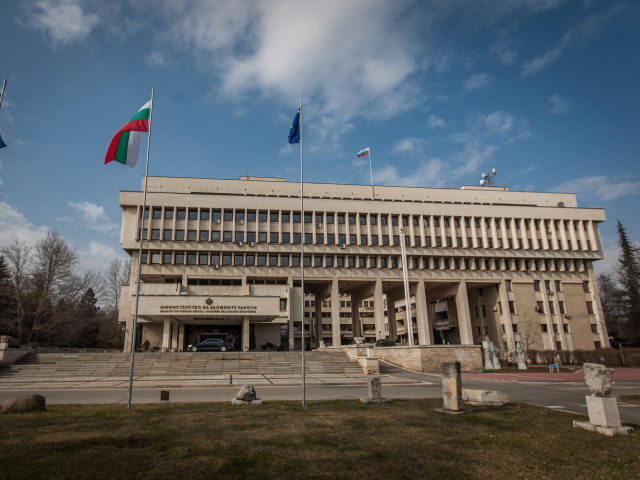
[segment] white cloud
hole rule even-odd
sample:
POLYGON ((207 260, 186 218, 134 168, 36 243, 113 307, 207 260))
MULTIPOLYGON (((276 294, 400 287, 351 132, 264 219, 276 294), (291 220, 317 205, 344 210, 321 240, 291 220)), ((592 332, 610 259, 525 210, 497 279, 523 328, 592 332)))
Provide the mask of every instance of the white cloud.
POLYGON ((414 153, 421 150, 424 140, 416 138, 406 138, 401 140, 400 140, 393 145, 391 149, 391 154, 405 154, 403 155, 414 153))
POLYGON ((506 65, 512 65, 515 61, 518 55, 517 51, 509 46, 504 39, 502 39, 499 41, 490 48, 489 53, 497 57, 500 61, 502 63, 506 65))
POLYGON ((631 182, 626 180, 603 176, 586 176, 565 182, 552 189, 551 191, 575 193, 586 198, 594 199, 602 201, 612 201, 622 196, 631 195, 636 195, 640 193, 640 182, 631 182))
POLYGON ((99 231, 106 234, 116 230, 119 228, 117 224, 113 222, 105 212, 103 207, 86 201, 77 203, 69 201, 68 204, 75 209, 81 212, 83 219, 87 221, 86 226, 91 229, 99 231))
POLYGON ((418 167, 414 172, 404 176, 399 175, 396 167, 387 164, 382 166, 374 171, 374 183, 388 185, 397 185, 419 187, 438 187, 443 186, 446 182, 444 174, 447 169, 447 164, 438 158, 432 158, 428 160, 419 162, 418 167))
POLYGON ((472 76, 465 81, 463 85, 463 91, 468 93, 469 92, 480 90, 492 83, 493 79, 492 75, 485 73, 477 74, 472 76))
POLYGON ((570 102, 556 94, 553 94, 549 99, 549 101, 552 105, 550 111, 551 114, 565 114, 569 112, 570 102))
POLYGON ((27 7, 27 24, 36 29, 44 31, 50 36, 53 41, 54 45, 59 43, 66 44, 86 38, 93 28, 98 24, 99 18, 96 13, 83 13, 83 6, 84 2, 80 0, 37 0, 35 3, 27 7))
POLYGON ((433 129, 438 128, 443 128, 447 127, 447 123, 442 119, 435 116, 435 115, 431 114, 428 119, 428 126, 433 129))
POLYGON ((20 242, 25 242, 29 245, 33 245, 39 240, 45 236, 47 232, 47 227, 43 226, 37 227, 27 220, 25 216, 12 206, 4 202, 0 202, 0 246, 5 246, 10 244, 17 240, 20 242))
POLYGON ((89 270, 96 272, 104 272, 111 261, 117 258, 124 259, 128 258, 122 250, 113 248, 109 245, 95 241, 89 241, 88 250, 82 250, 78 251, 79 257, 79 269, 84 271, 89 270))

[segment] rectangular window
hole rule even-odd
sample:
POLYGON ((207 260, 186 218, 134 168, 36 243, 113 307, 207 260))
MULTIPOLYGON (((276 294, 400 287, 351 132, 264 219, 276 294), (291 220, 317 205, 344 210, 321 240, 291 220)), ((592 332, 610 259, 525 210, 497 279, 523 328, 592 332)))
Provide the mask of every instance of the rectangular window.
POLYGON ((257 265, 260 266, 266 266, 266 255, 258 255, 258 261, 257 265))
POLYGON ((386 268, 387 266, 387 261, 386 257, 381 257, 380 260, 380 268, 386 268))
POLYGON ((162 209, 158 207, 153 209, 153 218, 156 219, 161 219, 162 217, 162 209))
POLYGON ((234 257, 234 265, 237 266, 242 266, 243 264, 243 254, 235 254, 234 257))
POLYGON ((547 324, 542 324, 540 325, 541 327, 541 331, 544 333, 548 332, 548 328, 547 324))
POLYGON ((508 302, 509 306, 509 312, 512 314, 516 314, 515 305, 514 301, 510 301, 508 302))
POLYGON ((241 231, 236 231, 235 236, 235 241, 238 242, 243 242, 244 240, 244 233, 241 231))
POLYGON ((556 349, 558 350, 562 350, 562 343, 563 342, 559 341, 554 342, 556 343, 556 349))
POLYGON ((229 254, 227 254, 226 253, 222 255, 222 264, 226 266, 231 265, 232 260, 232 256, 229 252, 229 254))
POLYGON ((559 301, 559 309, 561 314, 566 314, 565 305, 563 301, 559 301))
POLYGON ((247 214, 247 221, 250 222, 255 222, 256 218, 256 212, 254 211, 248 211, 247 214))
POLYGON ((344 267, 344 257, 340 256, 339 255, 336 259, 336 266, 342 268, 340 267, 344 267))
POLYGON ((200 241, 208 241, 209 239, 209 233, 210 232, 202 230, 204 231, 200 231, 200 241))
POLYGON ((225 231, 223 234, 223 241, 226 242, 232 242, 232 232, 230 231, 225 231))
POLYGON ((326 256, 325 261, 326 268, 327 267, 333 267, 333 256, 326 256))
POLYGON ((567 324, 563 324, 563 330, 565 333, 569 333, 569 325, 567 324))
POLYGON ((290 243, 290 234, 288 233, 282 233, 281 236, 281 243, 290 243))
POLYGON ((359 268, 366 268, 366 259, 364 256, 360 256, 358 259, 359 268))
POLYGON ((220 236, 220 232, 218 231, 212 231, 211 234, 211 242, 220 242, 221 237, 220 236))
POLYGON ((591 330, 594 333, 598 333, 598 326, 595 324, 590 324, 591 330))
POLYGON ((562 290, 561 287, 561 281, 557 280, 555 282, 555 290, 559 292, 562 290))
POLYGON ((286 311, 287 309, 287 299, 280 298, 280 311, 286 311))
POLYGON ((322 256, 320 255, 315 255, 314 258, 314 267, 322 267, 322 256))
POLYGON ((555 310, 554 303, 551 301, 550 300, 548 304, 549 308, 549 313, 551 314, 555 314, 555 310))
POLYGON ((322 234, 316 234, 315 244, 323 244, 324 242, 324 235, 322 234))
POLYGON ((367 235, 361 235, 360 238, 360 244, 363 245, 367 245, 367 235))
POLYGON ((285 267, 289 266, 289 255, 284 255, 284 254, 280 256, 280 266, 284 266, 285 267))
POLYGON ((294 233, 293 236, 293 244, 300 244, 301 242, 301 234, 299 233, 294 233))
POLYGON ((211 265, 220 265, 220 254, 218 253, 212 253, 211 256, 211 265))
POLYGON ((166 241, 171 241, 172 239, 172 231, 170 230, 164 230, 163 235, 163 240, 166 241))
POLYGON ((259 222, 266 222, 267 220, 267 212, 265 211, 259 211, 258 218, 259 222))
POLYGON ((589 281, 583 281, 583 290, 584 292, 588 292, 590 291, 589 286, 589 281))
POLYGON ((196 241, 197 239, 197 231, 195 230, 189 230, 187 240, 190 241, 196 241))
POLYGON ((221 211, 219 210, 213 210, 212 217, 213 220, 217 222, 215 223, 220 223, 221 217, 221 211))
POLYGON ((369 267, 372 268, 376 268, 376 258, 375 256, 371 256, 370 258, 369 256, 369 267))
POLYGON ((291 259, 292 261, 292 265, 293 267, 297 267, 300 266, 300 256, 296 255, 293 255, 291 259))
POLYGON ((277 232, 273 232, 271 233, 270 234, 270 243, 278 243, 279 239, 279 235, 277 232))
POLYGON ((518 333, 518 324, 513 324, 512 327, 512 329, 514 333, 518 333))
POLYGON ((188 212, 189 217, 189 220, 197 220, 198 216, 197 217, 198 212, 197 209, 190 208, 188 212))
POLYGON ((154 240, 160 240, 160 230, 158 229, 152 229, 152 235, 151 239, 154 240))
POLYGON ((173 219, 174 211, 173 209, 166 209, 165 212, 165 219, 173 219))
POLYGON ((540 291, 540 281, 538 280, 534 280, 533 284, 534 288, 534 291, 540 291))
POLYGON ((337 216, 337 223, 340 224, 344 224, 345 222, 345 218, 344 214, 340 213, 337 216))
POLYGON ((209 210, 201 210, 200 215, 200 220, 209 220, 209 216, 210 214, 209 210))
POLYGON ((299 212, 294 212, 293 215, 293 222, 296 223, 300 223, 301 221, 301 216, 299 212))
POLYGON ((587 310, 588 314, 593 315, 594 313, 593 302, 589 301, 586 302, 587 310))
POLYGON ((357 239, 356 234, 349 234, 349 244, 354 245, 357 243, 357 239))
POLYGON ((266 243, 267 241, 267 233, 265 232, 259 232, 258 235, 258 242, 261 243, 266 243))
POLYGON ((199 265, 207 265, 208 263, 208 254, 204 253, 200 253, 199 255, 198 262, 199 265))
POLYGON ((311 256, 307 255, 305 255, 303 260, 305 268, 306 267, 310 267, 311 265, 311 256))
POLYGON ((188 253, 187 256, 187 264, 190 265, 195 265, 197 257, 195 253, 188 253))
POLYGON ((142 252, 140 259, 140 263, 143 264, 147 264, 148 260, 148 253, 146 252, 142 252))
MULTIPOLYGON (((235 216, 235 220, 238 221, 244 221, 244 211, 240 210, 237 210, 235 216)), ((255 213, 254 216, 255 218, 255 213)))
POLYGON ((186 210, 184 209, 177 209, 177 219, 185 219, 186 217, 186 210))
POLYGON ((375 246, 378 245, 378 236, 376 235, 372 235, 371 240, 371 245, 375 246))
POLYGON ((172 254, 170 253, 164 253, 163 256, 163 264, 172 264, 172 254))
POLYGON ((391 222, 392 226, 397 226, 398 224, 398 217, 396 216, 391 216, 391 222))
POLYGON ((151 256, 151 263, 154 264, 160 264, 161 254, 159 253, 152 253, 151 256))
POLYGON ((246 257, 246 265, 249 266, 254 266, 255 264, 255 255, 253 254, 247 254, 246 257))
POLYGON ((278 222, 279 220, 279 212, 272 212, 274 211, 270 212, 270 222, 278 222))
POLYGON ((304 236, 304 244, 311 244, 312 242, 312 234, 310 233, 305 233, 304 236))
POLYGON ((304 223, 307 224, 312 223, 312 214, 309 212, 305 212, 304 215, 304 223))
POLYGON ((351 268, 355 268, 355 257, 353 256, 349 256, 348 259, 348 267, 351 268))
POLYGON ((277 266, 278 264, 278 255, 272 254, 270 255, 269 256, 269 266, 277 266))
POLYGON ((539 313, 542 314, 544 313, 544 303, 541 301, 537 301, 535 310, 539 313))
POLYGON ((281 222, 284 223, 290 223, 290 213, 288 212, 282 212, 281 215, 281 222))
POLYGON ((510 291, 512 288, 511 284, 511 280, 505 280, 505 286, 507 291, 510 291))
POLYGON ((178 265, 184 265, 184 253, 176 253, 175 256, 175 264, 178 265))

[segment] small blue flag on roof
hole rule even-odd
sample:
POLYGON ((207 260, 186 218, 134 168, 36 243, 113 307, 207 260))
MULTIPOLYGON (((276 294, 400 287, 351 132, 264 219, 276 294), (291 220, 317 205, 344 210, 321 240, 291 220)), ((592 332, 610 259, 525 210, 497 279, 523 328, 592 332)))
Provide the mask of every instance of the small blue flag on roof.
POLYGON ((4 142, 1 136, 1 133, 0 136, 0 148, 3 148, 7 146, 4 142))

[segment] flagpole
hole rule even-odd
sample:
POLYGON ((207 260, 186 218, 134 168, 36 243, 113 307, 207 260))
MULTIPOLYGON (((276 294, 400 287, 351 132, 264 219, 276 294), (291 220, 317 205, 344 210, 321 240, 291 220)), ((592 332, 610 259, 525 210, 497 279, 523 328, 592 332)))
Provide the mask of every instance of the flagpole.
POLYGON ((305 234, 304 211, 304 204, 303 161, 303 145, 302 122, 302 99, 300 99, 299 132, 300 142, 300 169, 301 175, 300 186, 301 196, 300 194, 301 216, 301 263, 301 306, 302 346, 301 350, 302 372, 302 407, 306 409, 306 383, 305 360, 305 314, 304 279, 304 238, 305 234))
POLYGON ((0 109, 2 105, 2 101, 4 96, 6 84, 6 79, 3 80, 2 90, 0 94, 0 109))
POLYGON ((149 114, 147 150, 145 172, 145 177, 142 212, 142 219, 140 233, 140 241, 138 261, 137 279, 136 284, 136 294, 135 309, 131 345, 131 359, 128 398, 127 408, 131 409, 133 376, 134 370, 134 362, 136 342, 140 285, 141 267, 142 251, 144 232, 145 216, 148 180, 148 171, 150 144, 151 131, 153 107, 154 94, 154 90, 152 87, 151 96, 151 101, 149 114))
POLYGON ((368 154, 370 161, 370 176, 371 180, 372 196, 372 200, 375 200, 375 194, 373 182, 372 171, 372 159, 371 150, 368 146, 369 154, 368 154))

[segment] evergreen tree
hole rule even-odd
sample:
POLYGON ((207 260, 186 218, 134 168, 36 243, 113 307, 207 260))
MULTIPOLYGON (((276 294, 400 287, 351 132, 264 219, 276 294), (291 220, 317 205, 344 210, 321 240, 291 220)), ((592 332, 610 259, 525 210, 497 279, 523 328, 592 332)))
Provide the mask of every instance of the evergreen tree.
POLYGON ((633 246, 629 240, 625 229, 619 219, 617 222, 617 229, 619 237, 618 242, 620 250, 620 256, 618 260, 616 275, 619 284, 621 288, 622 296, 621 301, 623 305, 624 317, 621 323, 621 331, 623 338, 623 343, 629 346, 640 346, 640 264, 637 253, 637 248, 633 246))

